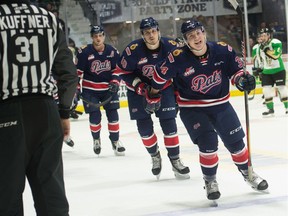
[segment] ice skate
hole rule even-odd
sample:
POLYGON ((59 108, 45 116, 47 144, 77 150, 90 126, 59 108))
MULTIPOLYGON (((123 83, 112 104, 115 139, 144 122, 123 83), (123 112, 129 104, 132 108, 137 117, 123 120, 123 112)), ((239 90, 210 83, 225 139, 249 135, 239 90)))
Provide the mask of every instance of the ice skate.
POLYGON ((65 139, 64 140, 64 141, 68 146, 73 147, 74 146, 74 142, 71 138, 70 136, 65 139))
POLYGON ((288 108, 286 108, 285 114, 288 114, 288 108))
POLYGON ((268 184, 267 181, 262 178, 253 171, 252 172, 251 180, 248 175, 248 171, 247 170, 247 175, 245 171, 241 171, 242 175, 243 175, 244 179, 252 188, 253 189, 257 191, 263 191, 267 189, 268 188, 268 184))
POLYGON ((125 151, 126 149, 121 145, 120 141, 111 141, 113 150, 114 150, 114 154, 117 156, 123 156, 125 155, 125 151))
POLYGON ((204 189, 206 189, 206 195, 209 200, 216 200, 220 198, 221 194, 219 191, 218 184, 216 180, 209 181, 209 182, 205 180, 205 184, 204 189))
POLYGON ((190 170, 189 167, 184 166, 181 160, 179 158, 177 159, 170 159, 170 161, 172 165, 172 169, 176 178, 179 179, 188 179, 190 178, 189 174, 190 170))
POLYGON ((155 175, 156 177, 158 181, 159 179, 162 167, 162 161, 161 156, 159 150, 158 153, 154 156, 152 156, 152 170, 151 170, 154 176, 155 175))
POLYGON ((99 155, 101 151, 101 143, 100 139, 94 139, 93 148, 93 149, 95 153, 95 154, 99 155))
POLYGON ((273 117, 274 115, 274 109, 269 109, 261 114, 263 115, 261 116, 266 117, 273 117))
POLYGON ((80 118, 79 117, 75 110, 71 110, 70 113, 70 118, 76 119, 80 118))

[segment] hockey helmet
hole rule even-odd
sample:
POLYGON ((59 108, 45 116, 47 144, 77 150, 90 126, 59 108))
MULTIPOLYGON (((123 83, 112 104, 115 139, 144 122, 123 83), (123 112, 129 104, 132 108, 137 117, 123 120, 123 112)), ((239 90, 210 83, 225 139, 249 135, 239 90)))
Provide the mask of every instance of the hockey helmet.
POLYGON ((150 17, 148 18, 142 19, 140 23, 140 29, 142 34, 143 32, 143 30, 151 28, 157 28, 155 29, 159 30, 159 25, 158 23, 154 18, 150 17))
POLYGON ((102 33, 104 36, 104 30, 102 26, 96 25, 91 25, 91 28, 90 33, 92 38, 93 34, 97 34, 102 33))
POLYGON ((177 37, 175 40, 176 43, 183 43, 184 42, 182 37, 177 37))
POLYGON ((272 31, 268 28, 263 28, 261 29, 260 29, 259 33, 261 34, 266 33, 270 34, 271 32, 272 31))
POLYGON ((197 29, 201 29, 202 32, 204 32, 204 27, 201 22, 198 21, 194 19, 191 19, 186 21, 182 24, 181 28, 181 32, 184 38, 186 38, 185 35, 189 32, 197 29))

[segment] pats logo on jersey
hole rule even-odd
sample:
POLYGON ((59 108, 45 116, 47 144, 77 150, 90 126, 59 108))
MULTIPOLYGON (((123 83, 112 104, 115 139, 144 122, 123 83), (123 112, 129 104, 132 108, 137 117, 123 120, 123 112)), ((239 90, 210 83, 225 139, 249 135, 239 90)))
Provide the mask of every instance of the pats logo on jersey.
POLYGON ((101 73, 107 71, 111 71, 111 62, 108 60, 104 60, 106 61, 102 62, 98 60, 94 60, 91 64, 90 71, 93 73, 95 73, 99 75, 101 73))
POLYGON ((221 84, 222 81, 221 70, 216 70, 209 76, 208 76, 205 74, 200 74, 194 77, 191 82, 191 87, 192 91, 199 92, 203 94, 205 94, 211 89, 216 86, 221 84))
POLYGON ((144 76, 150 79, 152 78, 154 71, 154 65, 144 65, 142 68, 142 72, 143 76, 144 76))

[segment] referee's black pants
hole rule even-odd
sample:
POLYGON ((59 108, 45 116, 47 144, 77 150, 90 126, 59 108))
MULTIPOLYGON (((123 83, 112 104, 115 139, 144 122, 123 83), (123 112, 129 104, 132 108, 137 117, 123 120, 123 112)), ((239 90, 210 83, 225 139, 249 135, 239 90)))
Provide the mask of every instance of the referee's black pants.
POLYGON ((25 185, 25 176, 26 176, 32 191, 35 207, 38 216, 68 216, 69 206, 66 198, 64 186, 62 156, 63 134, 59 115, 57 107, 52 97, 41 95, 33 95, 18 97, 0 102, 0 216, 23 216, 23 207, 22 196, 25 185))

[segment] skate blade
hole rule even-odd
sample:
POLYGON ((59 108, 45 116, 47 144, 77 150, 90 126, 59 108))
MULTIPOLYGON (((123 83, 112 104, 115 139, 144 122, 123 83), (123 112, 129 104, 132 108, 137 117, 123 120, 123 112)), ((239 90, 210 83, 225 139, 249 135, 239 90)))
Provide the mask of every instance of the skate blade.
POLYGON ((125 156, 125 152, 122 152, 114 151, 115 156, 125 156))
POLYGON ((188 174, 181 174, 177 172, 174 172, 175 178, 178 180, 183 180, 190 179, 190 175, 188 174))
POLYGON ((74 142, 70 143, 72 142, 68 142, 64 141, 67 146, 68 144, 68 146, 73 148, 74 146, 74 142))
POLYGON ((210 207, 218 207, 218 202, 215 200, 211 200, 210 207))
POLYGON ((250 185, 249 185, 253 190, 264 194, 270 194, 270 192, 268 188, 264 190, 258 190, 257 188, 253 187, 250 185))
POLYGON ((160 177, 160 173, 157 175, 155 175, 157 181, 159 181, 160 177))
POLYGON ((275 114, 271 114, 267 115, 262 115, 262 118, 270 118, 275 117, 275 114))
POLYGON ((71 147, 75 146, 74 145, 74 141, 70 138, 72 137, 68 137, 64 139, 64 143, 71 147))
POLYGON ((101 152, 97 152, 93 151, 98 157, 99 157, 99 156, 101 152))

